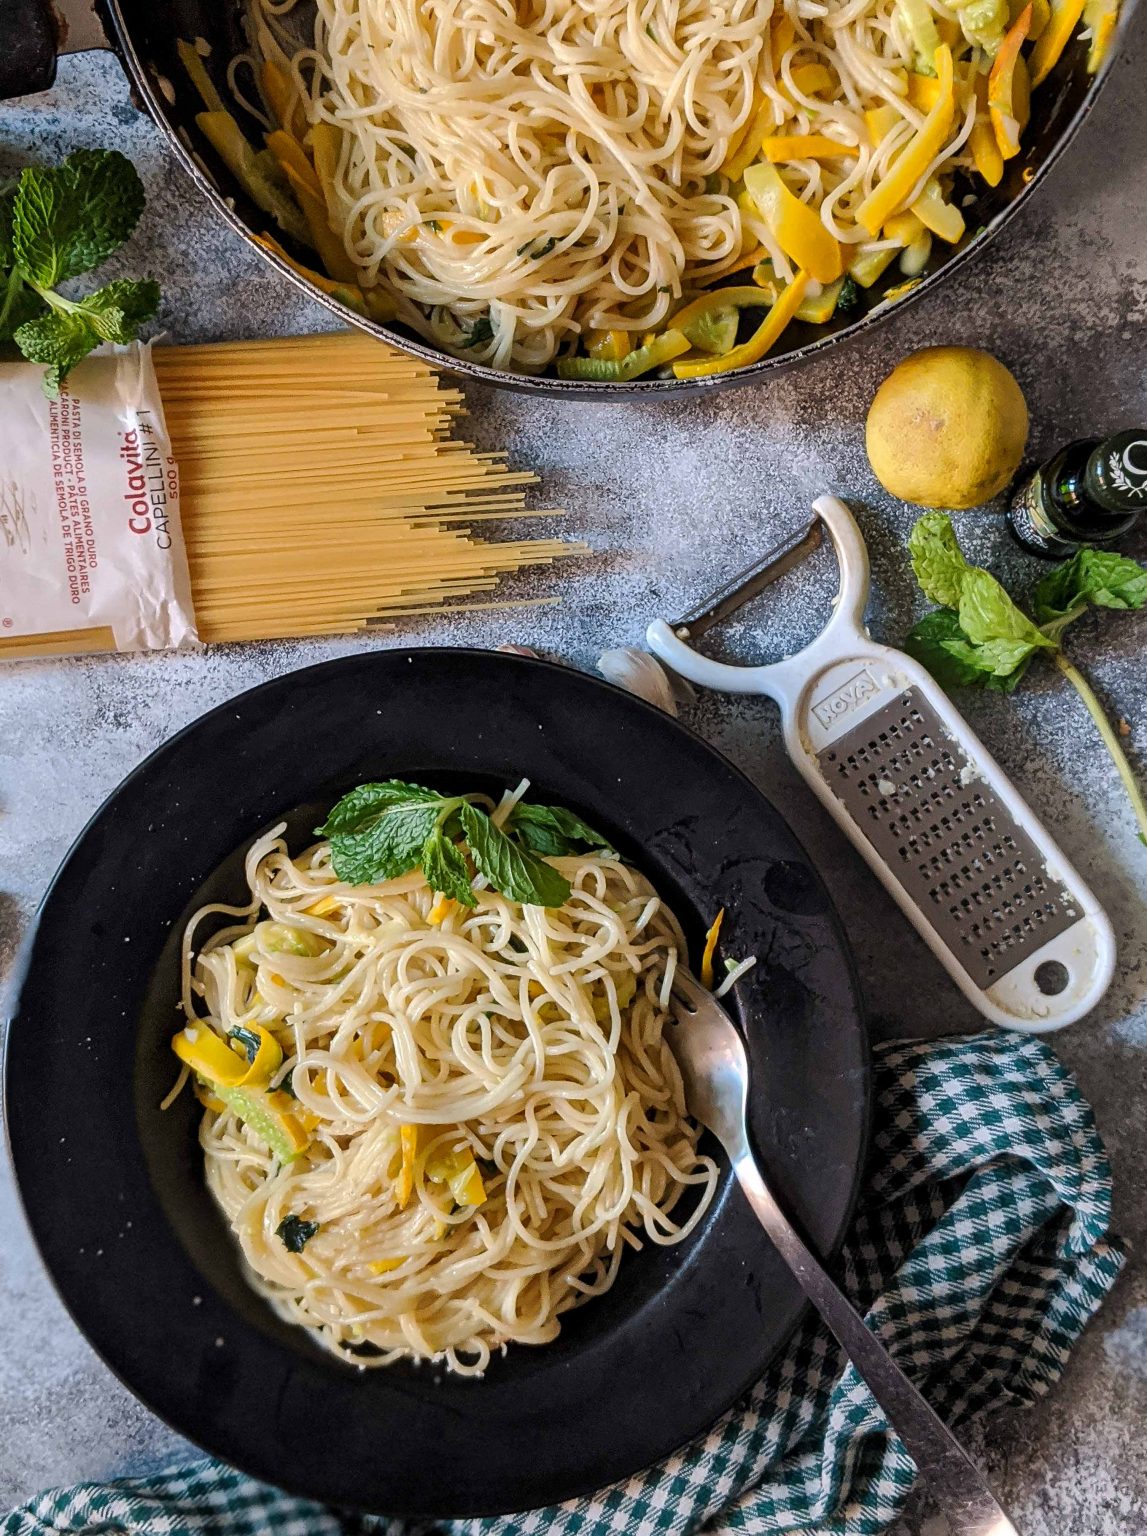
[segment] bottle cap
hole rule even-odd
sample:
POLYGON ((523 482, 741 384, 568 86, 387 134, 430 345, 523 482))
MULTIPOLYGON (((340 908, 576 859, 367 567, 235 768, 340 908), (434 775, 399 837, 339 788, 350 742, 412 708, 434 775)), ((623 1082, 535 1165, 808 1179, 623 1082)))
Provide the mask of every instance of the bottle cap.
POLYGON ((1123 431, 1107 438, 1098 445, 1089 457, 1084 474, 1085 490, 1105 510, 1120 514, 1139 511, 1147 506, 1147 427, 1123 431))

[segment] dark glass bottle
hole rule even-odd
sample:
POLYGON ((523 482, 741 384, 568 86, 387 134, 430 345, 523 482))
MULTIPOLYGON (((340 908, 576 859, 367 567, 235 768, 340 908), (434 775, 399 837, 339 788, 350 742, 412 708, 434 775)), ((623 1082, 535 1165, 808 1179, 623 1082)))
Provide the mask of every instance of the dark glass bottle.
POLYGON ((1147 428, 1125 430, 1105 439, 1087 439, 1070 442, 1023 481, 1013 493, 1008 514, 1013 533, 1024 546, 1038 554, 1057 559, 1070 555, 1083 545, 1111 545, 1136 523, 1147 504, 1147 428))

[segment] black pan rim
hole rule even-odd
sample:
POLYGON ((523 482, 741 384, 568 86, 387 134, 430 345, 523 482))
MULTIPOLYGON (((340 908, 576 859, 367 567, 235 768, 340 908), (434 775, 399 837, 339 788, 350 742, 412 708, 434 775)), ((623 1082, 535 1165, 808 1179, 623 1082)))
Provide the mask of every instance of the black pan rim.
POLYGON ((351 328, 369 334, 447 374, 478 381, 498 389, 540 397, 567 399, 651 401, 694 398, 759 382, 818 356, 838 344, 857 340, 889 316, 922 298, 993 240, 1016 209, 1024 205, 1090 116, 1126 36, 1139 0, 1122 0, 1118 27, 1105 56, 1076 109, 1028 182, 984 227, 895 303, 878 306, 840 330, 788 352, 767 356, 742 370, 701 380, 639 379, 624 383, 600 383, 516 374, 463 359, 364 317, 313 286, 272 251, 256 243, 249 228, 197 162, 168 120, 167 107, 134 43, 120 0, 98 0, 110 21, 118 55, 133 86, 166 139, 168 148, 220 217, 280 275, 351 328))
MULTIPOLYGON (((5 1135, 25 1218, 51 1283, 77 1328, 116 1377, 163 1422, 210 1454, 241 1466, 245 1471, 299 1495, 374 1512, 376 1507, 353 1498, 333 1499, 329 1488, 316 1488, 256 1456, 231 1457, 212 1436, 190 1432, 185 1422, 134 1384, 111 1353, 93 1339, 80 1307, 60 1286, 45 1253, 40 1223, 28 1197, 11 1126, 13 1026, 19 1019, 23 986, 35 960, 41 919, 65 881, 74 856, 126 788, 142 779, 165 755, 187 741, 204 722, 223 717, 241 701, 272 693, 302 678, 314 680, 366 663, 395 664, 413 655, 507 664, 568 680, 572 677, 624 702, 626 708, 681 733, 728 774, 741 781, 749 796, 770 809, 769 803, 743 773, 688 727, 608 683, 548 661, 503 656, 469 647, 399 648, 355 653, 274 677, 223 702, 194 720, 150 753, 96 809, 69 849, 40 904, 14 969, 11 1013, 3 1044, 5 1135)), ((858 1123, 858 1148, 848 1197, 825 1253, 830 1259, 838 1254, 859 1197, 869 1141, 871 1110, 871 1068, 867 1031, 852 956, 845 945, 841 949, 854 1002, 853 1028, 863 1066, 858 1123)), ((386 1510, 391 1514, 437 1518, 496 1515, 536 1506, 497 1500, 476 1505, 404 1505, 386 1510)), ((773 1358, 805 1316, 808 1307, 798 1301, 781 1334, 771 1341, 767 1358, 773 1358)), ((589 1493, 598 1486, 576 1481, 547 1490, 546 1505, 589 1493)), ((758 1379, 767 1361, 753 1360, 747 1350, 744 1379, 720 1413, 758 1379)), ((654 1462, 691 1440, 707 1426, 708 1421, 657 1452, 654 1462)), ((828 914, 840 937, 839 922, 830 904, 828 914)))

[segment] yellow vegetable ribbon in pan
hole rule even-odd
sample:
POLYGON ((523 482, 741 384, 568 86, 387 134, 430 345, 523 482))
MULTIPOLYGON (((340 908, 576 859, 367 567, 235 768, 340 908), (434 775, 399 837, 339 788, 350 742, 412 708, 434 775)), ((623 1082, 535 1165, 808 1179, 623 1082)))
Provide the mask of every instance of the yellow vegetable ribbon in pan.
POLYGON ((1020 51, 1027 36, 1033 9, 1029 2, 1004 38, 989 75, 988 100, 990 119, 1002 158, 1006 161, 1019 153, 1020 136, 1027 122, 1029 113, 1027 65, 1020 51))
POLYGON ((746 189, 784 252, 795 264, 820 283, 831 283, 842 274, 843 264, 840 245, 824 224, 816 211, 802 202, 787 187, 775 167, 767 162, 748 167, 744 177, 746 189))
POLYGON ((722 356, 696 361, 682 361, 674 364, 674 376, 683 379, 700 378, 722 373, 754 363, 767 354, 793 317, 803 298, 809 281, 808 273, 798 272, 792 281, 777 298, 759 328, 748 340, 722 356))
POLYGON ((950 47, 942 44, 935 52, 935 63, 940 89, 936 105, 928 114, 924 123, 901 152, 890 171, 858 207, 858 218, 871 235, 878 236, 886 220, 903 205, 944 145, 950 132, 955 109, 953 60, 950 47))
POLYGON ((1032 87, 1042 83, 1057 62, 1083 14, 1085 0, 1053 0, 1050 19, 1032 49, 1029 60, 1032 87))
POLYGON ((700 980, 703 987, 712 990, 714 981, 714 957, 725 913, 722 906, 707 933, 700 968, 700 980))

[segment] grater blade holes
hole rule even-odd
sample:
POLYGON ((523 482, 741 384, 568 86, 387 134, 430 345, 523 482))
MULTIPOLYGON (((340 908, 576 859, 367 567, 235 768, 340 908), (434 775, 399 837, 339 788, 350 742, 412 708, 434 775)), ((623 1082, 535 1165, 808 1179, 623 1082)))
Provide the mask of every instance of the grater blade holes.
POLYGON ((1040 851, 988 785, 980 779, 927 700, 910 689, 867 718, 817 758, 828 783, 977 985, 985 988, 1082 916, 1068 891, 1046 871, 1040 851))

